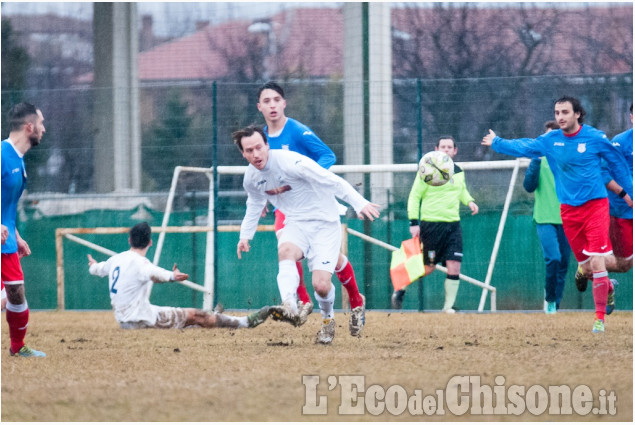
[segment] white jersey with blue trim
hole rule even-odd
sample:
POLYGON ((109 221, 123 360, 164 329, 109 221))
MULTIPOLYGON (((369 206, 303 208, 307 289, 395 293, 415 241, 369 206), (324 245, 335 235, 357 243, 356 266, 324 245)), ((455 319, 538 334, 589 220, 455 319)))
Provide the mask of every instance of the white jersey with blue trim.
POLYGON ((173 279, 173 272, 154 265, 145 257, 135 252, 129 250, 110 257, 107 261, 91 265, 89 269, 90 274, 102 277, 109 276, 109 290, 112 306, 114 310, 115 317, 118 322, 154 321, 155 317, 148 299, 148 286, 152 281, 165 282, 173 279))
POLYGON ((296 221, 339 221, 338 198, 348 203, 359 213, 368 203, 347 181, 323 168, 310 158, 295 152, 283 150, 270 150, 266 166, 261 171, 249 164, 244 177, 243 186, 248 194, 247 210, 241 226, 240 239, 253 239, 262 210, 268 201, 286 214, 285 223, 296 221))

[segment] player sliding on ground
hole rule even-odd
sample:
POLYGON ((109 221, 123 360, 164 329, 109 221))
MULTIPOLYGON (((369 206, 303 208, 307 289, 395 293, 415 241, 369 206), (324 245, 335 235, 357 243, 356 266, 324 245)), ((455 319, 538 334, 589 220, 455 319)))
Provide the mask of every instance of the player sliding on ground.
POLYGON ((180 272, 176 266, 170 271, 154 265, 145 257, 151 245, 151 228, 145 221, 132 227, 129 233, 130 250, 115 255, 103 262, 98 262, 88 255, 90 274, 102 277, 108 276, 110 297, 116 320, 123 329, 161 328, 181 328, 194 325, 209 328, 217 327, 240 328, 253 328, 263 323, 271 313, 281 309, 274 307, 264 307, 248 316, 236 317, 218 313, 209 313, 198 309, 158 306, 150 304, 148 297, 148 285, 152 282, 184 281, 188 278, 187 274, 180 272))
POLYGON ((333 307, 335 296, 335 288, 330 281, 339 257, 341 242, 341 226, 337 197, 353 206, 359 217, 373 220, 379 217, 378 205, 368 202, 345 180, 320 166, 310 158, 294 152, 283 150, 270 150, 264 130, 255 126, 249 126, 232 134, 233 140, 249 164, 244 177, 243 185, 248 195, 246 213, 241 225, 240 238, 237 248, 237 255, 250 250, 249 241, 254 237, 259 219, 267 201, 286 214, 285 225, 279 236, 278 245, 279 271, 277 280, 284 310, 283 319, 297 325, 301 323, 296 299, 299 277, 296 262, 306 257, 312 274, 312 282, 323 319, 323 325, 317 336, 316 343, 329 344, 334 339, 335 327, 333 307))

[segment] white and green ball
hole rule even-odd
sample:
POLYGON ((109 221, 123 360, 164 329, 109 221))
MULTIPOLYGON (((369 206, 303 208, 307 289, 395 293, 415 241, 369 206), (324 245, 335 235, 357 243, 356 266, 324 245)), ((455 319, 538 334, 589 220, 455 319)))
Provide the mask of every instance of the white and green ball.
POLYGON ((432 151, 425 154, 419 162, 418 176, 426 183, 432 186, 440 186, 445 184, 452 179, 454 171, 454 166, 453 161, 450 156, 443 152, 439 151, 432 151))

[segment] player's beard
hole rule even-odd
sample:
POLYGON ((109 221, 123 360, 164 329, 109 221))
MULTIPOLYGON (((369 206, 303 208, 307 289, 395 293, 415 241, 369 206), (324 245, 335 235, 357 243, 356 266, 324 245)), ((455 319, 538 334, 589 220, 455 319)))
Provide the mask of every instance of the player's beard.
POLYGON ((34 147, 40 144, 41 138, 42 136, 39 134, 31 134, 33 135, 29 136, 29 140, 31 147, 34 147))

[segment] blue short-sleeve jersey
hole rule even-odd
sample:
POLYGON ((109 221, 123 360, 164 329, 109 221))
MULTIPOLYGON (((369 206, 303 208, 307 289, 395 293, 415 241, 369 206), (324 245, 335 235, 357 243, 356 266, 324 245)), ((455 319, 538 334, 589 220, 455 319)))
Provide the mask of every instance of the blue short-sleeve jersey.
POLYGON ((7 241, 2 246, 0 251, 4 254, 8 254, 17 252, 16 228, 16 222, 18 202, 22 194, 26 184, 27 177, 24 163, 23 156, 19 154, 8 140, 3 140, 1 144, 1 221, 2 225, 7 226, 9 233, 7 241))

